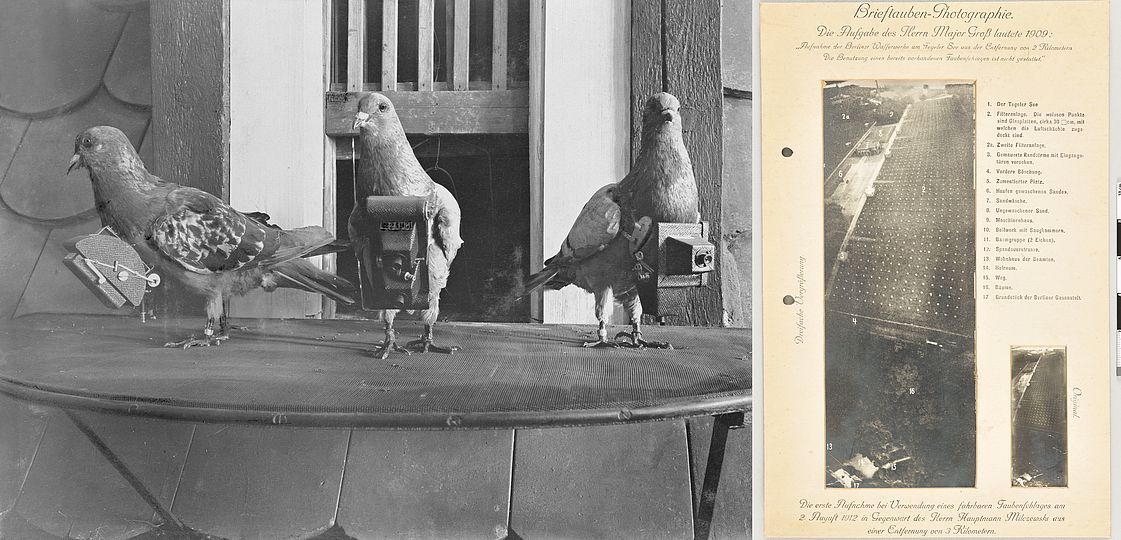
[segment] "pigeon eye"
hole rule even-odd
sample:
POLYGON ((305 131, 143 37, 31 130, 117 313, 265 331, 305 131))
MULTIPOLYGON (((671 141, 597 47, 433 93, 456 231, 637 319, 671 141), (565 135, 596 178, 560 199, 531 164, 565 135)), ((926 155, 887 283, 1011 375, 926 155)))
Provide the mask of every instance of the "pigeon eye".
POLYGON ((92 138, 86 137, 81 140, 81 145, 86 148, 90 148, 93 144, 92 138))
POLYGON ((389 109, 388 108, 387 104, 383 103, 379 104, 378 109, 381 112, 385 112, 389 109))

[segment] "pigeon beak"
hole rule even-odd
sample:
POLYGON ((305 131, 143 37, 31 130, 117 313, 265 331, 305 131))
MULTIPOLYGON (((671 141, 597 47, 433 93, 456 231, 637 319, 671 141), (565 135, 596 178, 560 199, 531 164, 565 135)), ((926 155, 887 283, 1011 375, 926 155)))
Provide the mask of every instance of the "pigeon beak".
POLYGON ((360 128, 370 123, 371 118, 369 114, 362 111, 358 111, 355 116, 355 120, 352 128, 356 131, 360 128))
POLYGON ((81 158, 79 154, 75 153, 69 161, 69 165, 67 170, 67 174, 69 174, 74 170, 82 167, 82 163, 81 158))
POLYGON ((665 122, 672 122, 675 116, 674 114, 674 110, 670 108, 666 108, 661 111, 662 117, 665 122))

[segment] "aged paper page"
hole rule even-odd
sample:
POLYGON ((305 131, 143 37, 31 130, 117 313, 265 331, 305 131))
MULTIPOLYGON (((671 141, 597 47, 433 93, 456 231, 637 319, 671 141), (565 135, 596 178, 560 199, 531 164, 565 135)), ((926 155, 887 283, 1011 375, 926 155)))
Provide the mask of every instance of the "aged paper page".
POLYGON ((986 3, 765 3, 760 6, 763 336, 765 533, 769 536, 842 537, 957 536, 1108 536, 1110 532, 1109 385, 1110 323, 1108 129, 1108 1, 986 3))

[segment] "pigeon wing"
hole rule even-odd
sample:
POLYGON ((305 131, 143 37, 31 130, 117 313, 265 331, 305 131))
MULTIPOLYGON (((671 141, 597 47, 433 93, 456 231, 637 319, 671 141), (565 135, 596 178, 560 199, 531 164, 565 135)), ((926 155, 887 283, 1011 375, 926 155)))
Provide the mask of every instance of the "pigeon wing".
POLYGON ((611 184, 596 191, 580 212, 561 247, 558 258, 566 261, 580 261, 603 250, 619 233, 621 214, 620 206, 615 201, 614 192, 617 185, 611 184))
POLYGON ((165 256, 192 272, 204 274, 250 268, 269 262, 279 245, 280 230, 264 226, 259 222, 235 210, 213 195, 193 188, 181 187, 170 192, 166 199, 165 213, 154 221, 148 241, 165 256))
POLYGON ((434 185, 435 210, 433 233, 433 241, 428 247, 430 288, 441 289, 446 286, 451 264, 463 243, 460 231, 461 209, 451 192, 439 184, 434 185))

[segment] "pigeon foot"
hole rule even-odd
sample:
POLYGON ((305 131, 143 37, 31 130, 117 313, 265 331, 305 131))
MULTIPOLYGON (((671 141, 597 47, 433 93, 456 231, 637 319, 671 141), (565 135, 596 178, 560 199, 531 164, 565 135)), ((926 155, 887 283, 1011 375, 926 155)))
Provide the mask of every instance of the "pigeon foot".
POLYGON ((454 345, 446 347, 435 345, 430 338, 422 338, 410 342, 406 344, 406 348, 411 352, 424 353, 433 352, 447 354, 454 354, 455 351, 460 350, 460 347, 454 345))
POLYGON ((403 353, 407 355, 411 354, 410 350, 398 345, 395 339, 390 339, 383 342, 375 349, 369 352, 378 359, 384 360, 388 358, 390 352, 396 352, 403 353))
POLYGON ((584 342, 582 346, 585 348, 617 348, 621 345, 614 341, 609 341, 605 339, 601 338, 599 340, 593 341, 584 342))
POLYGON ((673 347, 669 342, 651 341, 647 341, 642 338, 641 332, 635 332, 631 333, 621 332, 614 337, 619 346, 631 348, 673 349, 673 347), (619 339, 621 338, 630 338, 628 339, 619 339))
POLYGON ((219 345, 224 339, 228 339, 228 336, 205 336, 200 338, 193 336, 187 338, 179 341, 168 342, 164 344, 164 348, 178 348, 187 349, 193 347, 219 345))

